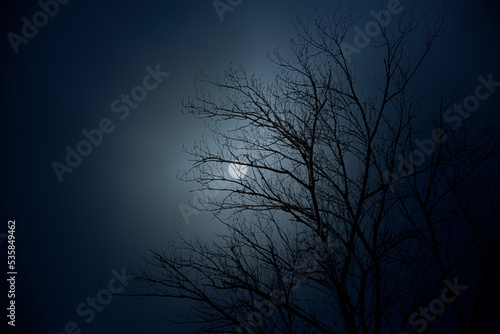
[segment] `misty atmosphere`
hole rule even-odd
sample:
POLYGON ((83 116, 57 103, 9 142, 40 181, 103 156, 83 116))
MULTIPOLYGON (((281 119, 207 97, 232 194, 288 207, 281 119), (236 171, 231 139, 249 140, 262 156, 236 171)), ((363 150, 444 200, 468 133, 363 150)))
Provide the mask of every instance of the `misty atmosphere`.
POLYGON ((499 213, 500 121, 500 82, 498 5, 493 1, 332 0, 251 1, 247 0, 79 2, 64 0, 42 0, 3 5, 2 151, 2 191, 0 245, 4 256, 2 333, 78 334, 83 333, 241 333, 328 334, 497 333, 500 329, 500 217, 499 213))

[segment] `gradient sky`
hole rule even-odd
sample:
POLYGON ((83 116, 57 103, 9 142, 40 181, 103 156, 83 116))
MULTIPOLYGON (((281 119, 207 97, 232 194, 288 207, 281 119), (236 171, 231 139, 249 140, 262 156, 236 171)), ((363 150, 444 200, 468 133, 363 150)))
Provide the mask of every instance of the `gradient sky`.
MULTIPOLYGON (((169 324, 161 317, 171 311, 183 311, 188 305, 174 301, 117 297, 88 325, 75 312, 77 305, 96 294, 112 277, 111 270, 118 270, 136 260, 132 250, 141 252, 162 246, 172 238, 172 227, 177 221, 183 233, 197 233, 206 238, 219 228, 205 213, 192 217, 191 225, 184 224, 177 205, 192 201, 191 186, 178 180, 177 175, 190 167, 187 155, 182 152, 183 145, 188 147, 206 131, 205 123, 182 113, 181 100, 194 96, 194 78, 202 70, 211 75, 218 75, 231 63, 244 65, 248 72, 271 77, 274 69, 266 54, 279 46, 286 56, 288 49, 288 38, 294 36, 293 19, 297 13, 309 14, 333 2, 325 0, 245 0, 220 20, 210 0, 174 1, 144 0, 73 1, 61 6, 58 12, 16 55, 7 38, 9 32, 20 34, 23 16, 31 18, 40 8, 36 1, 23 0, 2 11, 2 74, 1 99, 2 171, 1 234, 6 232, 8 218, 17 222, 18 302, 17 323, 38 333, 59 333, 68 321, 75 320, 84 333, 181 333, 189 331, 186 326, 169 324), (51 166, 54 160, 64 163, 67 145, 73 147, 84 138, 81 131, 96 128, 104 117, 111 119, 115 128, 71 174, 64 174, 64 181, 60 184, 51 166), (122 120, 111 109, 112 102, 142 82, 147 66, 155 67, 171 74, 122 120)), ((452 1, 445 34, 437 43, 414 82, 414 87, 422 95, 426 112, 431 118, 437 115, 440 96, 463 92, 476 86, 478 76, 491 74, 500 82, 498 9, 492 1, 461 1, 452 1)), ((370 20, 369 12, 386 2, 358 1, 359 27, 370 20)), ((360 54, 358 69, 367 74, 375 65, 367 54, 360 54)), ((499 92, 481 106, 479 112, 499 106, 499 92)), ((417 6, 431 7, 433 0, 417 1, 417 6)), ((490 121, 498 130, 500 118, 496 115, 490 121)), ((4 240, 1 244, 2 260, 6 244, 4 240)), ((403 5, 411 4, 409 0, 401 0, 403 5)))

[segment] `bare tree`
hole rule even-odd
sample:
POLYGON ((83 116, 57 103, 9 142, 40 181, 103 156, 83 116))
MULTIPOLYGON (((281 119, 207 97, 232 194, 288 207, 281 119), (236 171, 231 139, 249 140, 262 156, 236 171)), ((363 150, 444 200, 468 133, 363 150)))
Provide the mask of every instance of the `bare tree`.
POLYGON ((292 60, 285 59, 277 50, 270 59, 277 65, 273 82, 246 73, 243 67, 230 67, 222 77, 200 77, 197 97, 185 103, 186 111, 196 117, 208 119, 214 139, 198 141, 190 152, 194 166, 183 178, 199 183, 201 191, 222 193, 217 197, 208 197, 197 207, 211 212, 227 229, 215 242, 185 238, 179 233, 166 250, 152 251, 142 257, 144 267, 133 274, 139 278, 132 295, 191 299, 195 304, 184 322, 204 324, 200 333, 395 333, 413 327, 423 333, 438 325, 433 319, 415 324, 412 315, 440 295, 444 281, 468 284, 468 290, 452 303, 439 332, 479 333, 493 330, 495 318, 491 310, 498 311, 498 271, 494 264, 498 257, 498 196, 486 185, 480 193, 484 198, 480 207, 471 202, 471 192, 477 192, 481 166, 498 153, 498 141, 488 128, 464 124, 460 130, 443 125, 444 102, 436 114, 435 122, 419 128, 423 113, 418 95, 410 91, 410 84, 443 29, 445 9, 436 15, 417 17, 410 8, 389 25, 379 20, 380 35, 372 40, 370 47, 379 58, 373 80, 360 79, 355 60, 346 50, 345 43, 356 22, 352 11, 336 11, 297 22, 297 39, 291 40, 292 60), (425 137, 428 152, 417 157, 415 143, 425 137), (231 178, 226 171, 230 164, 239 170, 239 178, 231 178), (413 40, 424 28, 424 39, 416 47, 413 40), (210 97, 214 92, 221 95, 220 101, 210 97), (490 200, 490 212, 483 209, 490 200))

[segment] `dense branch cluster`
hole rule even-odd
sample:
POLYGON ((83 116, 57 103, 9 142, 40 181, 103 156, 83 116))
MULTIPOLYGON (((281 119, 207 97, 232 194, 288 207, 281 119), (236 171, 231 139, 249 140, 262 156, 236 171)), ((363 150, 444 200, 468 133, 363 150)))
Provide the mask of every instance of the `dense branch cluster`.
MULTIPOLYGON (((343 53, 341 45, 355 24, 352 13, 337 11, 297 25, 297 39, 291 41, 292 60, 285 59, 277 50, 271 58, 277 69, 273 82, 249 75, 240 67, 230 67, 221 78, 200 77, 197 98, 185 103, 186 111, 199 118, 207 119, 214 138, 196 143, 190 152, 194 166, 185 176, 186 180, 197 182, 203 191, 216 191, 224 194, 203 202, 201 209, 210 211, 228 230, 217 242, 209 243, 199 239, 184 239, 180 234, 166 251, 155 251, 143 257, 145 270, 134 274, 139 278, 134 295, 187 298, 197 302, 185 321, 203 323, 203 333, 397 333, 411 327, 411 315, 439 295, 445 279, 455 278, 481 292, 475 296, 464 295, 451 305, 446 317, 450 332, 478 332, 492 326, 494 319, 483 307, 485 298, 497 298, 494 306, 498 308, 498 271, 493 264, 498 257, 498 209, 494 208, 497 195, 484 185, 480 167, 497 152, 498 142, 485 127, 456 129, 447 128, 437 108, 436 123, 420 128, 421 105, 418 95, 409 92, 409 86, 443 28, 444 16, 439 15, 429 22, 408 12, 390 26, 380 25, 381 35, 370 45, 376 52, 379 67, 372 80, 356 72, 356 64, 343 53), (415 141, 434 129, 435 140, 428 146, 430 153, 417 165, 414 160, 415 141), (242 179, 229 178, 226 171, 229 163, 248 166, 248 171, 242 179), (426 35, 421 44, 413 49, 409 46, 425 21, 426 35), (470 192, 478 192, 477 203, 471 201, 470 192), (211 97, 215 93, 222 97, 216 100, 211 97)), ((426 330, 432 329, 433 321, 427 321, 426 330)))

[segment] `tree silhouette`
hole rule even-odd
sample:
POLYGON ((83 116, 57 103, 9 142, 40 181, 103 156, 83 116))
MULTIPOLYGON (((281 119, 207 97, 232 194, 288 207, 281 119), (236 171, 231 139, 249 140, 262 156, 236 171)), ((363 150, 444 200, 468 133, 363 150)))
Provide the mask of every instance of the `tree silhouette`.
POLYGON ((373 79, 360 81, 355 55, 346 51, 346 43, 356 23, 353 11, 336 10, 296 22, 297 38, 291 41, 292 59, 285 59, 277 49, 270 58, 278 68, 272 81, 248 74, 243 67, 230 67, 221 78, 202 75, 198 82, 197 97, 184 103, 187 112, 208 121, 214 139, 198 141, 190 152, 194 166, 182 179, 198 183, 202 192, 220 192, 223 196, 205 198, 196 209, 210 211, 226 229, 214 242, 184 238, 180 232, 166 250, 154 250, 141 257, 143 266, 133 274, 138 278, 130 295, 180 298, 194 301, 192 310, 180 322, 202 324, 202 333, 392 333, 435 330, 440 333, 485 333, 493 331, 499 306, 498 263, 499 220, 498 197, 490 177, 482 169, 498 152, 498 140, 486 126, 469 119, 458 127, 450 127, 444 120, 445 112, 458 98, 438 106, 434 121, 426 123, 429 113, 423 113, 421 101, 410 85, 444 26, 445 8, 436 14, 418 17, 410 8, 388 24, 378 20, 379 34, 363 52, 375 52, 373 79), (419 308, 431 307, 446 285, 458 282, 468 288, 454 297, 451 290, 444 294, 450 304, 434 303, 434 311, 443 304, 448 310, 438 322, 436 315, 420 313, 419 308), (248 168, 244 177, 233 179, 226 173, 229 163, 248 168), (422 43, 415 46, 414 37, 424 29, 422 43), (211 98, 215 92, 221 99, 211 98))

